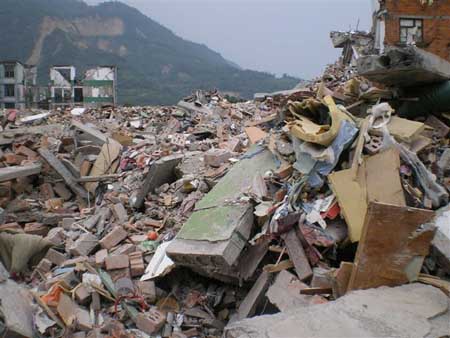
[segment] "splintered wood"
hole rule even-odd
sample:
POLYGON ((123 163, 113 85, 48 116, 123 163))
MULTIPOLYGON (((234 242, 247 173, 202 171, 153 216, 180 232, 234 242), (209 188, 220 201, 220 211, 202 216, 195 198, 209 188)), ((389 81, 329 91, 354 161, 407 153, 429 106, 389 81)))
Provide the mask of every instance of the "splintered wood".
POLYGON ((362 236, 358 248, 348 290, 375 288, 381 286, 397 286, 417 280, 425 257, 428 253, 435 231, 435 227, 427 222, 431 221, 434 216, 434 212, 427 210, 370 202, 366 216, 362 236))

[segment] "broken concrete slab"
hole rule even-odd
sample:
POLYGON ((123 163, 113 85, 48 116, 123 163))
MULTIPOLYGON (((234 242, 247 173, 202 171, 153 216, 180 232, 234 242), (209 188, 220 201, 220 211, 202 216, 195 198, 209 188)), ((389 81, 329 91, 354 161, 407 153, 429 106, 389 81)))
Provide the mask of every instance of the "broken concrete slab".
POLYGON ((449 300, 441 290, 430 286, 419 284, 411 284, 393 288, 383 287, 376 289, 354 291, 335 301, 324 304, 301 307, 292 312, 261 316, 232 323, 227 326, 224 334, 224 338, 256 338, 263 337, 272 338, 285 337, 308 338, 331 338, 340 337, 359 338, 400 337, 423 338, 439 337, 448 335, 449 300))
POLYGON ((349 290, 373 288, 385 285, 392 286, 400 285, 417 280, 425 257, 429 252, 430 245, 435 233, 435 227, 431 224, 427 224, 434 216, 434 212, 427 210, 370 202, 368 209, 349 284, 349 290))
POLYGON ((390 47, 383 55, 372 55, 360 57, 357 61, 358 74, 369 80, 375 82, 390 86, 409 87, 424 84, 428 84, 442 82, 450 79, 450 63, 436 55, 413 46, 403 48, 390 47))
POLYGON ((308 285, 300 281, 298 277, 286 270, 282 270, 276 277, 273 284, 269 288, 266 295, 270 302, 276 306, 280 311, 285 312, 294 310, 300 307, 320 303, 327 301, 321 297, 318 297, 300 294, 300 290, 308 288, 308 285))
POLYGON ((184 156, 183 154, 176 154, 174 155, 166 156, 159 160, 152 163, 148 173, 143 183, 142 187, 137 194, 130 199, 130 205, 136 209, 140 209, 143 205, 146 197, 149 192, 153 192, 155 189, 164 184, 175 180, 175 169, 182 160, 184 156))
POLYGON ((201 201, 197 203, 195 211, 181 229, 175 239, 167 249, 167 255, 179 265, 192 266, 197 268, 212 267, 219 270, 223 268, 228 269, 236 262, 246 244, 253 226, 253 206, 248 202, 237 202, 245 191, 250 187, 254 176, 275 169, 276 165, 273 155, 267 150, 255 146, 239 161, 201 201))
POLYGON ((8 280, 0 282, 0 311, 4 327, 0 324, 0 335, 3 337, 34 337, 33 312, 34 311, 32 306, 33 298, 29 291, 11 280, 8 280))
POLYGON ((435 236, 432 242, 432 253, 434 257, 436 257, 438 264, 444 268, 450 274, 450 205, 447 206, 436 211, 436 216, 432 223, 437 227, 437 230, 435 236))

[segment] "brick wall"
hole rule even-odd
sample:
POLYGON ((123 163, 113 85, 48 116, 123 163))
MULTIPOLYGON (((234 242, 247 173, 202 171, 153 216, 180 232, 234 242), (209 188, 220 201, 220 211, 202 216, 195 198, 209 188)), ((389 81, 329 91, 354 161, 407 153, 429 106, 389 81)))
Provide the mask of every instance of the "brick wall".
POLYGON ((423 19, 423 43, 417 45, 418 46, 443 58, 450 60, 450 0, 434 0, 434 5, 421 5, 419 0, 385 0, 385 7, 387 10, 387 14, 385 18, 386 24, 386 30, 385 43, 389 45, 396 45, 400 44, 400 17, 413 17, 423 19))

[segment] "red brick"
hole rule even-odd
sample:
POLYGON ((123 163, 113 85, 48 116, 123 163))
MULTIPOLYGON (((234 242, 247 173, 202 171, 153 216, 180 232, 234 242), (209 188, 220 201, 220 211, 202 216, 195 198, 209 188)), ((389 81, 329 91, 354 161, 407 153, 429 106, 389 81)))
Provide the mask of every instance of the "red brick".
POLYGON ((423 22, 423 43, 417 43, 419 47, 437 55, 447 60, 450 60, 450 2, 446 1, 434 1, 433 5, 422 5, 419 0, 415 1, 407 0, 386 0, 385 5, 387 10, 386 23, 386 30, 385 43, 388 45, 396 45, 400 43, 400 18, 403 16, 411 16, 424 17, 423 22))
POLYGON ((139 251, 132 253, 129 254, 130 263, 131 277, 135 277, 143 275, 145 271, 145 267, 143 257, 143 253, 139 251))
POLYGON ((111 249, 125 239, 128 235, 127 231, 122 228, 123 227, 117 226, 119 227, 116 227, 101 240, 100 243, 101 247, 107 249, 111 249))
POLYGON ((51 248, 52 249, 49 249, 45 257, 46 258, 54 264, 57 265, 61 265, 66 261, 67 257, 63 254, 51 248))
POLYGON ((139 313, 136 318, 136 325, 139 329, 148 334, 153 334, 159 331, 166 322, 166 317, 164 313, 155 309, 151 309, 146 313, 139 313))
POLYGON ((25 146, 20 146, 15 152, 20 155, 26 156, 30 160, 38 158, 38 154, 34 151, 25 146))
POLYGON ((114 270, 121 269, 129 267, 129 259, 128 255, 111 255, 107 257, 106 256, 105 262, 107 271, 108 270, 114 270))
POLYGON ((95 260, 96 266, 101 267, 103 267, 105 263, 105 260, 108 255, 108 251, 107 249, 104 249, 97 251, 95 255, 95 260))

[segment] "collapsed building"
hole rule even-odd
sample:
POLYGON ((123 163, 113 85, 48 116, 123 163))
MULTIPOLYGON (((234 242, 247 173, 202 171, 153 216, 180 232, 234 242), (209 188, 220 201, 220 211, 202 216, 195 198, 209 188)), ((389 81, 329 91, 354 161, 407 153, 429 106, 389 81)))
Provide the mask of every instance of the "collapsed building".
POLYGON ((63 107, 92 107, 106 105, 116 105, 117 101, 116 96, 117 70, 116 66, 99 66, 86 70, 83 78, 79 79, 76 75, 76 67, 68 65, 61 65, 59 66, 53 66, 50 70, 50 80, 51 104, 52 108, 63 107))
POLYGON ((17 109, 21 110, 35 108, 49 108, 53 109, 71 107, 98 107, 111 105, 113 106, 117 104, 117 66, 99 66, 87 69, 82 78, 77 77, 75 66, 65 65, 61 65, 53 66, 50 70, 50 84, 47 86, 37 85, 37 67, 26 65, 18 61, 0 61, 0 108, 7 109, 17 109))

